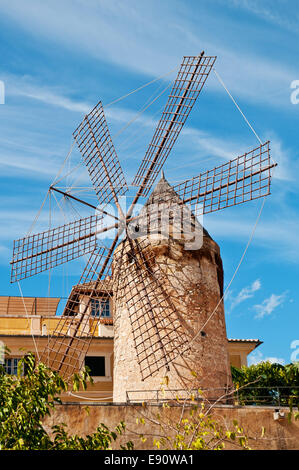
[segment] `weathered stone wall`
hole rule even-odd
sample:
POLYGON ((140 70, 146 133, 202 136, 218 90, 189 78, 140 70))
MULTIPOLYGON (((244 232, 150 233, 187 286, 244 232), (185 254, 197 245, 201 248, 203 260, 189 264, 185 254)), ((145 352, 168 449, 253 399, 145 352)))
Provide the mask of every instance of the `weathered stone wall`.
MULTIPOLYGON (((134 390, 134 398, 137 390, 159 390, 164 376, 169 377, 171 389, 210 388, 214 389, 212 393, 222 395, 224 389, 231 384, 230 370, 223 302, 220 301, 222 294, 223 270, 218 246, 207 234, 203 238, 203 246, 197 250, 185 250, 182 242, 171 240, 143 240, 139 244, 143 263, 139 269, 128 257, 136 243, 125 240, 118 248, 115 255, 115 261, 123 260, 114 271, 118 273, 118 282, 115 281, 114 344, 115 365, 114 370, 114 402, 126 402, 126 392, 134 390), (149 309, 154 318, 152 322, 147 313, 147 302, 156 307, 149 309), (153 281, 144 270, 153 272, 153 281), (159 323, 155 331, 155 322, 159 323)), ((144 391, 142 397, 147 398, 144 391)), ((135 247, 134 253, 139 253, 135 247)))
MULTIPOLYGON (((133 440, 136 449, 154 449, 153 440, 159 429, 146 420, 145 425, 136 426, 136 418, 142 415, 152 416, 163 408, 153 405, 145 407, 139 405, 97 404, 85 402, 78 404, 71 404, 57 405, 55 411, 45 420, 44 425, 48 430, 53 424, 66 423, 70 432, 82 435, 93 433, 100 423, 104 423, 112 430, 120 421, 124 421, 127 426, 126 434, 115 444, 114 448, 119 448, 119 443, 133 440), (137 433, 149 434, 146 443, 141 443, 137 433)), ((215 419, 232 429, 232 421, 236 420, 244 429, 245 434, 249 437, 249 444, 252 449, 267 450, 286 450, 299 449, 299 421, 288 422, 287 417, 288 409, 281 409, 285 414, 285 418, 278 421, 273 420, 274 407, 241 407, 222 405, 214 408, 212 414, 215 419), (265 434, 262 438, 262 427, 265 427, 265 434)), ((181 407, 175 406, 168 410, 174 423, 181 412, 181 407)), ((226 448, 236 448, 234 445, 226 448)))

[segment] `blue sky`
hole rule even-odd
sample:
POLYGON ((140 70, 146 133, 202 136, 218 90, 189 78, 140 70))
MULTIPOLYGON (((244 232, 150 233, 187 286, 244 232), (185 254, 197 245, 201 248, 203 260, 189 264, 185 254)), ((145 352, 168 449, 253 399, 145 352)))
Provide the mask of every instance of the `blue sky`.
MULTIPOLYGON (((167 73, 179 65, 183 55, 196 55, 204 49, 208 55, 218 55, 215 68, 262 140, 271 139, 272 156, 278 163, 272 186, 272 195, 267 199, 253 239, 225 300, 228 337, 236 338, 258 338, 265 342, 251 356, 253 361, 268 359, 289 363, 292 352, 291 343, 298 339, 298 273, 299 193, 297 179, 299 165, 298 150, 299 105, 291 102, 292 82, 299 79, 298 55, 299 15, 297 2, 289 0, 265 1, 249 0, 150 0, 103 1, 99 0, 43 1, 0 0, 0 79, 5 83, 5 104, 0 105, 1 224, 0 245, 1 295, 20 295, 19 287, 9 282, 13 239, 25 236, 72 143, 72 133, 87 112, 100 100, 105 105, 156 78, 165 74, 165 78, 105 109, 116 148, 127 178, 130 183, 145 152, 166 99, 165 94, 123 133, 119 133, 149 99, 162 91, 176 75, 167 73)), ((165 167, 166 178, 173 184, 224 162, 257 145, 257 141, 221 85, 212 73, 165 167)), ((254 226, 262 201, 258 200, 204 217, 204 224, 221 248, 225 272, 225 285, 230 282, 254 226)), ((78 278, 84 264, 83 260, 52 271, 50 287, 47 273, 21 283, 23 295, 65 297, 78 278)), ((88 184, 87 174, 82 165, 78 172, 73 172, 66 181, 70 186, 79 176, 80 185, 85 188, 88 184)), ((33 231, 49 225, 49 206, 47 202, 33 231)), ((50 224, 61 223, 64 218, 52 199, 50 224)), ((75 168, 80 158, 75 148, 67 169, 75 168)), ((90 191, 82 194, 91 200, 95 200, 90 191)))

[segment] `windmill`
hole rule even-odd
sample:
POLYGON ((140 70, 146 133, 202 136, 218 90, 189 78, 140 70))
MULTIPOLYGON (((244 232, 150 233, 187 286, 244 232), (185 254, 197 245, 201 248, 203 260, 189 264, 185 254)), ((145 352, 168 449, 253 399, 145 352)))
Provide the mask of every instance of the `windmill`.
MULTIPOLYGON (((126 300, 131 306, 131 326, 134 330, 134 342, 137 353, 138 362, 143 380, 153 375, 162 367, 168 367, 179 350, 189 342, 188 323, 182 317, 177 305, 164 290, 162 276, 150 255, 146 254, 146 241, 140 228, 145 217, 144 212, 136 216, 134 210, 140 198, 148 196, 188 117, 215 63, 216 56, 206 56, 203 51, 199 56, 184 56, 160 120, 133 182, 136 192, 128 211, 124 213, 119 199, 127 193, 128 186, 112 141, 101 101, 86 116, 73 134, 86 166, 95 192, 102 209, 98 209, 96 214, 46 231, 14 241, 11 282, 16 282, 60 265, 88 253, 89 259, 77 285, 73 287, 61 318, 40 359, 67 378, 80 369, 95 333, 101 312, 96 316, 92 316, 91 307, 94 298, 108 299, 112 289, 123 292, 122 278, 127 277, 126 291, 131 293, 126 300), (115 237, 109 248, 99 242, 97 235, 117 228, 115 237), (109 213, 107 207, 109 203, 116 204, 119 216, 109 213), (119 247, 120 234, 125 234, 126 244, 119 247), (121 269, 129 261, 132 268, 128 273, 121 269), (111 224, 101 225, 104 217, 111 218, 111 224), (151 326, 151 338, 148 337, 148 321, 151 326), (113 262, 114 268, 113 288, 111 278, 113 262)), ((216 211, 270 194, 271 169, 276 165, 270 162, 270 142, 265 142, 230 161, 174 186, 172 190, 177 196, 176 203, 182 206, 188 204, 192 214, 198 215, 216 211)), ((59 189, 53 185, 50 190, 97 209, 87 202, 59 189)), ((169 195, 169 186, 163 175, 159 186, 161 195, 166 190, 169 195)), ((165 205, 165 196, 159 199, 156 189, 154 201, 165 205)))

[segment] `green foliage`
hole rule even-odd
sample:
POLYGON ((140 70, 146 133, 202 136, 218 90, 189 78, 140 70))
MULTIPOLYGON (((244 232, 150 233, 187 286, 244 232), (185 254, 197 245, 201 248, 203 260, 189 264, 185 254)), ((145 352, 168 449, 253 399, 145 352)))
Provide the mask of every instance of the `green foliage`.
MULTIPOLYGON (((224 421, 222 425, 212 417, 210 413, 212 407, 195 401, 193 394, 191 392, 189 397, 182 399, 177 395, 174 409, 169 402, 164 402, 159 411, 150 413, 149 407, 146 413, 140 412, 140 417, 136 418, 136 422, 140 427, 140 432, 147 425, 148 430, 152 424, 155 429, 155 436, 153 439, 153 444, 157 449, 166 450, 223 450, 227 443, 236 446, 241 449, 250 449, 247 438, 242 427, 241 428, 235 419, 229 429, 224 421), (175 412, 179 412, 179 419, 177 415, 175 412)), ((144 431, 139 433, 140 440, 144 442, 152 435, 144 431)))
MULTIPOLYGON (((231 441, 237 444, 242 448, 249 449, 247 439, 242 428, 238 426, 238 422, 234 420, 232 429, 228 430, 223 426, 222 426, 209 415, 204 413, 204 406, 192 405, 190 412, 190 416, 181 420, 181 422, 176 425, 178 431, 172 440, 170 439, 171 448, 178 450, 221 450, 225 448, 225 443, 231 441)), ((164 446, 167 440, 169 444, 169 438, 166 440, 161 439, 164 446)))
MULTIPOLYGON (((94 434, 83 437, 69 434, 65 424, 53 425, 49 434, 43 426, 43 419, 52 412, 57 404, 61 403, 60 395, 67 390, 68 384, 61 378, 57 372, 52 371, 41 363, 36 366, 34 356, 30 353, 19 362, 17 376, 6 374, 2 366, 0 370, 0 450, 65 450, 69 449, 84 450, 103 450, 111 448, 111 444, 123 433, 125 426, 122 421, 114 431, 110 431, 104 424, 100 425, 94 434), (22 373, 25 369, 26 374, 22 373)), ((77 390, 81 387, 85 389, 90 378, 86 370, 74 376, 73 385, 73 390, 77 390)), ((130 442, 120 448, 124 449, 131 449, 134 445, 130 442)))
POLYGON ((299 403, 299 362, 284 366, 280 364, 273 364, 269 362, 261 362, 261 363, 247 367, 244 366, 239 369, 232 366, 232 377, 234 385, 238 391, 236 397, 241 404, 249 404, 260 405, 264 404, 273 405, 287 405, 299 403))
MULTIPOLYGON (((54 435, 54 440, 52 449, 57 450, 106 450, 111 449, 111 443, 117 439, 125 430, 125 425, 122 421, 116 428, 115 431, 110 431, 102 422, 94 434, 83 437, 76 435, 69 436, 65 429, 66 425, 64 424, 52 426, 52 430, 54 435)), ((125 446, 120 445, 120 449, 127 450, 133 449, 133 442, 128 442, 125 446)))

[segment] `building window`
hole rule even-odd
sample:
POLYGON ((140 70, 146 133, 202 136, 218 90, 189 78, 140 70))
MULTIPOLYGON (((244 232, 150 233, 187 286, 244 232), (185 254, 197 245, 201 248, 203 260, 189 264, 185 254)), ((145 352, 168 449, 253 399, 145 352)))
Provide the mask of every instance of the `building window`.
POLYGON ((89 367, 89 372, 91 376, 106 376, 105 371, 106 373, 105 366, 105 357, 103 356, 86 356, 85 359, 85 366, 89 367))
POLYGON ((18 366, 20 359, 21 358, 6 358, 4 364, 4 369, 7 374, 12 375, 17 375, 18 366))
POLYGON ((91 315, 97 317, 111 317, 110 308, 110 304, 109 299, 104 299, 106 300, 100 299, 92 299, 91 302, 91 315))

